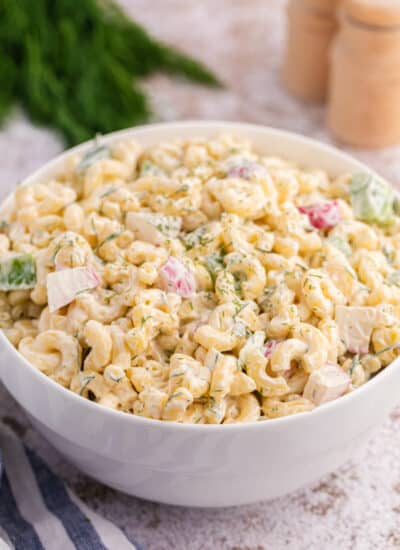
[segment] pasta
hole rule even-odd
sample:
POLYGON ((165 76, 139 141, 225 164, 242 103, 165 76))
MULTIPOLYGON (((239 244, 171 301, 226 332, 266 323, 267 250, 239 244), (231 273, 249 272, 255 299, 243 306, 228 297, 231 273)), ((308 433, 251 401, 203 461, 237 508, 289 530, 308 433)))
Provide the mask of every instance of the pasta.
POLYGON ((95 148, 81 157, 68 158, 65 169, 51 179, 16 189, 13 207, 0 223, 0 326, 18 351, 45 375, 79 395, 101 405, 151 419, 187 423, 226 424, 262 421, 311 410, 358 388, 400 355, 400 202, 392 188, 372 174, 345 174, 335 179, 320 170, 309 171, 286 160, 257 153, 245 139, 224 135, 211 139, 179 139, 144 149, 132 139, 95 148))

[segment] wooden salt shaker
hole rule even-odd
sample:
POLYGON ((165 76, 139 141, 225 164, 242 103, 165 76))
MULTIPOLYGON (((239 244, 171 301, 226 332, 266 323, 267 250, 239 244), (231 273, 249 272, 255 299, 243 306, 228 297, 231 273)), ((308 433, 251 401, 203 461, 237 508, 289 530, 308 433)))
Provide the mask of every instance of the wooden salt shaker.
POLYGON ((400 143, 400 0, 344 0, 341 27, 333 47, 329 95, 328 124, 338 139, 350 145, 371 148, 378 148, 400 143))
POLYGON ((302 99, 312 101, 323 101, 326 97, 329 68, 329 54, 331 43, 337 29, 336 11, 339 0, 289 0, 287 15, 288 19, 287 46, 282 71, 283 80, 287 88, 294 94, 302 99))

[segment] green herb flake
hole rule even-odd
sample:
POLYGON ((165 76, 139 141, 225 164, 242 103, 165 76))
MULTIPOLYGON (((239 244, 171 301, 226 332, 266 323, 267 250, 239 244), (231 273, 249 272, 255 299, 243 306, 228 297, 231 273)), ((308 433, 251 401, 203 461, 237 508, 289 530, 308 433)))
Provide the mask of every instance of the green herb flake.
POLYGON ((394 271, 388 276, 387 281, 388 284, 394 286, 400 287, 400 270, 395 270, 397 271, 394 271))
POLYGON ((384 348, 378 352, 375 353, 375 356, 379 356, 387 352, 394 351, 400 349, 400 344, 396 344, 384 348))
POLYGON ((100 249, 102 247, 108 242, 117 238, 122 234, 122 231, 118 232, 116 232, 112 233, 104 239, 94 248, 94 252, 97 253, 100 249))
POLYGON ((355 368, 359 363, 359 356, 357 353, 353 358, 351 363, 349 371, 349 375, 352 376, 355 368))
POLYGON ((53 254, 50 261, 54 265, 57 255, 60 251, 63 248, 68 246, 73 248, 74 244, 73 240, 66 240, 68 241, 60 242, 56 245, 56 246, 53 254))
POLYGON ((211 277, 214 284, 218 273, 224 268, 224 263, 223 256, 219 253, 215 253, 210 255, 209 255, 204 258, 205 266, 211 277))
POLYGON ((144 160, 141 165, 139 173, 140 177, 151 176, 163 177, 166 174, 155 164, 148 160, 144 160))
POLYGON ((87 169, 98 161, 110 158, 111 152, 109 147, 105 146, 97 146, 88 151, 82 158, 77 167, 77 173, 84 173, 87 169))
POLYGON ((187 234, 184 238, 184 244, 186 249, 189 250, 198 246, 206 246, 212 242, 214 238, 210 235, 207 235, 208 227, 204 225, 199 227, 193 231, 187 234))
POLYGON ((98 234, 96 226, 95 225, 94 218, 92 215, 91 220, 91 227, 93 232, 97 239, 98 239, 98 234))
POLYGON ((235 308, 234 320, 247 306, 248 304, 248 302, 241 303, 240 300, 235 300, 233 301, 235 308))
POLYGON ((185 375, 186 373, 186 371, 180 371, 176 372, 170 375, 169 379, 180 377, 185 375))
POLYGON ((179 391, 174 393, 168 398, 166 403, 169 403, 171 400, 184 396, 184 393, 179 391))
POLYGON ((110 187, 100 195, 100 198, 105 198, 111 195, 117 191, 118 189, 117 187, 113 186, 110 187))
POLYGON ((147 216, 146 220, 153 225, 166 237, 170 238, 174 238, 178 236, 181 226, 181 218, 174 216, 167 216, 155 214, 150 216, 147 216))
POLYGON ((113 382, 118 383, 125 377, 123 376, 121 376, 117 378, 112 376, 113 375, 108 375, 108 378, 113 381, 113 382))
POLYGON ((189 191, 189 185, 185 184, 183 184, 175 191, 173 195, 175 196, 180 194, 185 193, 189 191))
POLYGON ((383 246, 382 251, 389 265, 391 265, 394 263, 395 255, 395 251, 392 249, 387 248, 389 247, 383 246))

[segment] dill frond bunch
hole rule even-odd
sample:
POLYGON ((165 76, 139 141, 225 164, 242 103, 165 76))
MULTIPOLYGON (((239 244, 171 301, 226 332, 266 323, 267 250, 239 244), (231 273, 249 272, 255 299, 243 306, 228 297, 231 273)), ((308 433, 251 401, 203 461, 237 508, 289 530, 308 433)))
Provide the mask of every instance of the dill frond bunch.
POLYGON ((146 30, 126 16, 121 9, 108 0, 0 0, 0 123, 4 120, 15 103, 20 103, 34 123, 51 127, 62 133, 67 145, 73 145, 91 138, 97 133, 105 133, 148 121, 151 115, 149 103, 139 84, 139 79, 154 72, 165 72, 182 76, 205 85, 219 86, 217 78, 201 64, 151 37, 146 30))

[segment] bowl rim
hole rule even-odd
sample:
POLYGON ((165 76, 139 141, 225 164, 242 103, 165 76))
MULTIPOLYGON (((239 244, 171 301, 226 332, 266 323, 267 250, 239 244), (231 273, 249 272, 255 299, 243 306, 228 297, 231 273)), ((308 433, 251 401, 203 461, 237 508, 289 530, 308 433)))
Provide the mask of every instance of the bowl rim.
MULTIPOLYGON (((196 431, 201 432, 220 431, 257 430, 278 427, 284 424, 292 424, 312 418, 316 420, 340 407, 357 399, 362 399, 366 393, 373 392, 374 387, 390 377, 400 363, 400 356, 380 371, 370 380, 355 390, 336 399, 319 406, 311 411, 255 422, 226 424, 201 424, 183 423, 149 418, 102 406, 75 393, 48 377, 26 359, 11 343, 1 329, 0 331, 0 345, 5 347, 6 351, 23 364, 37 380, 66 399, 88 411, 95 412, 128 423, 150 428, 160 427, 164 430, 196 431)), ((377 175, 375 171, 345 152, 333 146, 296 133, 268 126, 238 122, 217 120, 186 120, 175 122, 166 122, 136 126, 106 134, 87 141, 62 152, 27 176, 20 185, 29 185, 67 158, 90 148, 96 143, 106 144, 120 138, 138 137, 140 140, 140 134, 163 129, 177 130, 193 127, 194 138, 196 128, 208 128, 217 132, 225 129, 233 131, 259 131, 294 140, 319 149, 330 155, 339 156, 343 159, 359 165, 361 169, 377 175)), ((0 211, 12 198, 16 190, 7 194, 0 204, 0 211)), ((8 390, 5 373, 7 369, 0 369, 2 374, 0 380, 8 390)))

